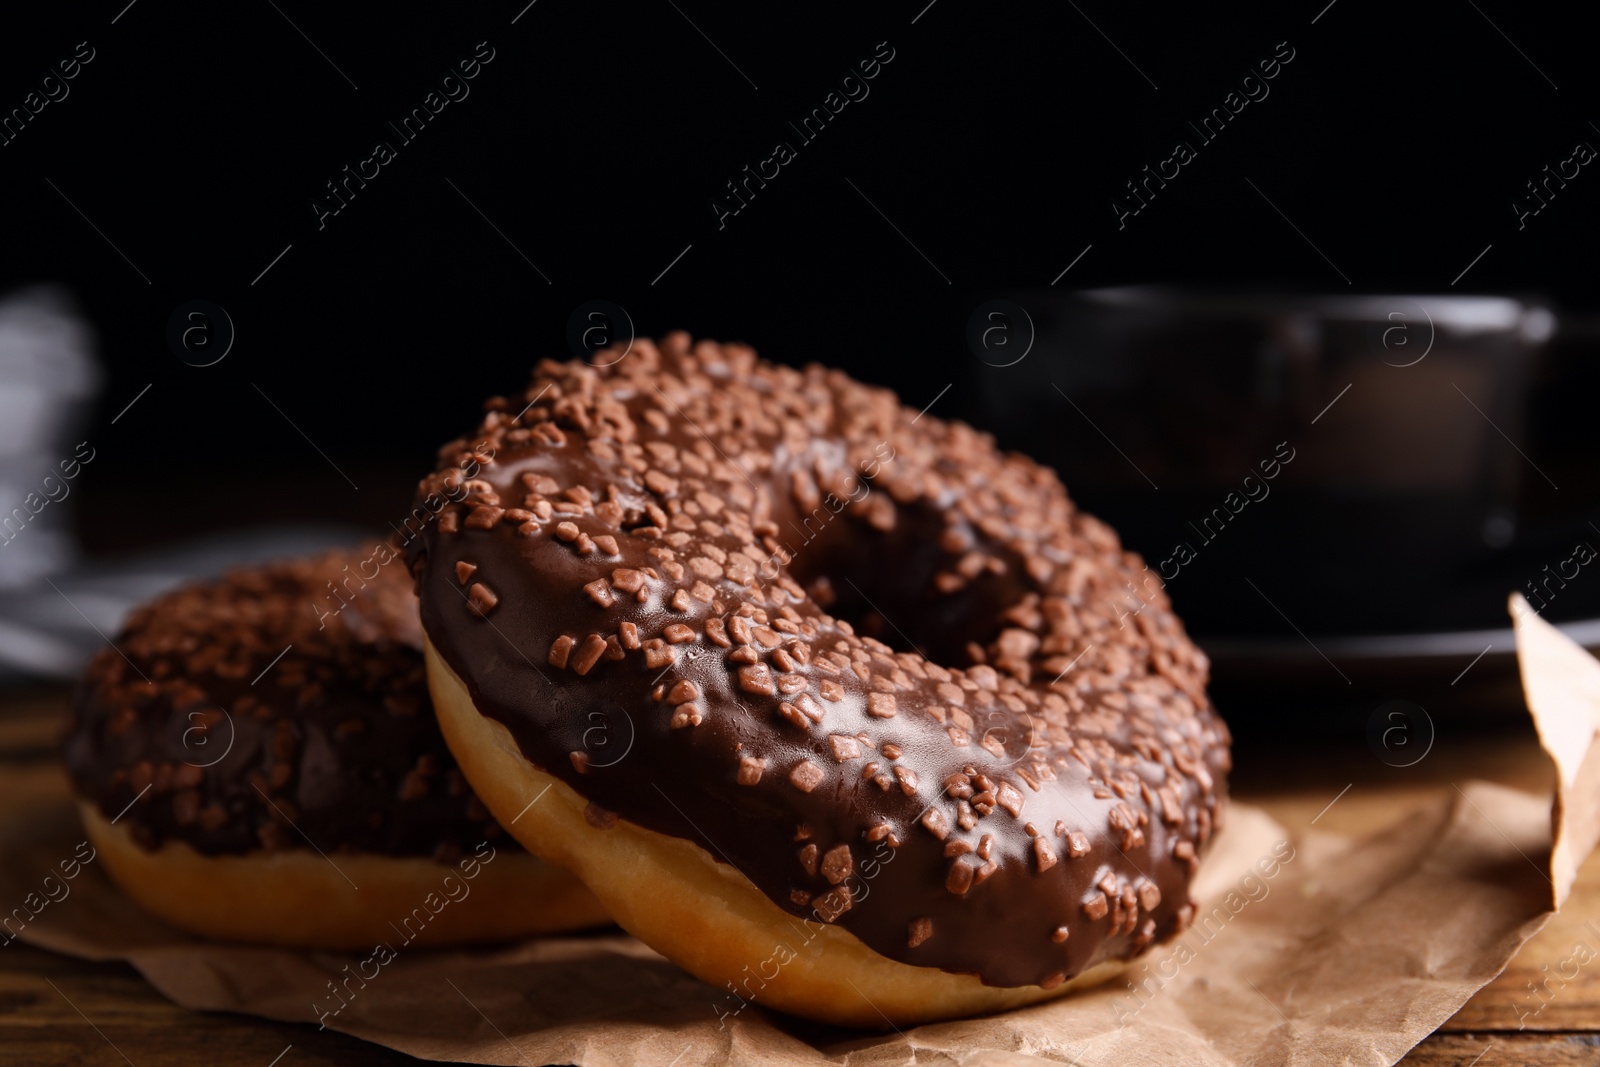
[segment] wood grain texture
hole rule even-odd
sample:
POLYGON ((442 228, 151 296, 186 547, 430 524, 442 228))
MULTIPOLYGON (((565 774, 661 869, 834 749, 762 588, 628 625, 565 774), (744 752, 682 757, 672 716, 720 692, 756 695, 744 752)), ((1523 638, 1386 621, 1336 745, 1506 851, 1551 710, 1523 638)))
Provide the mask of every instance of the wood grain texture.
POLYGON ((1406 1067, 1575 1067, 1600 1062, 1600 1035, 1589 1033, 1552 1034, 1448 1033, 1442 1031, 1430 1037, 1399 1062, 1406 1067))
POLYGON ((315 1063, 379 1067, 416 1063, 410 1057, 333 1032, 253 1018, 196 1012, 174 1006, 159 995, 132 968, 119 964, 93 964, 70 959, 17 943, 0 952, 0 1064, 36 1067, 133 1064, 137 1067, 195 1067, 199 1065, 245 1065, 267 1067, 283 1053, 276 1067, 306 1067, 315 1063))
MULTIPOLYGON (((15 943, 0 949, 0 1066, 185 1067, 301 1067, 318 1064, 398 1065, 418 1062, 404 1055, 333 1032, 250 1017, 188 1011, 166 1002, 130 966, 79 962, 15 943)), ((1600 1063, 1600 858, 1599 853, 1584 864, 1570 902, 1498 977, 1402 1061, 1408 1067, 1556 1067, 1600 1063)), ((1235 794, 1268 809, 1286 826, 1360 835, 1389 824, 1451 784, 1478 777, 1532 791, 1548 790, 1552 774, 1529 729, 1520 724, 1509 732, 1474 734, 1444 730, 1426 758, 1411 768, 1388 768, 1363 746, 1333 746, 1286 742, 1282 749, 1240 752, 1235 794)), ((56 690, 12 694, 0 710, 0 806, 66 788, 53 748, 64 721, 65 694, 56 690)))

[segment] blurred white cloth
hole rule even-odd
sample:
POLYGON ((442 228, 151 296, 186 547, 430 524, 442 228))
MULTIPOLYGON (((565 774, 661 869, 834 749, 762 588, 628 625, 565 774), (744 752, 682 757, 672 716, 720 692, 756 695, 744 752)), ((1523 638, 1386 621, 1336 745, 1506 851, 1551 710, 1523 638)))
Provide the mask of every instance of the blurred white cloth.
POLYGON ((73 460, 74 446, 103 378, 94 354, 95 338, 69 294, 56 286, 40 285, 14 292, 0 300, 0 522, 11 517, 11 526, 0 533, 0 589, 30 585, 69 566, 76 555, 70 527, 70 488, 60 500, 48 500, 44 479, 51 478, 55 493, 61 493, 62 462, 73 460), (49 501, 35 513, 26 506, 30 494, 49 501))
POLYGON ((0 683, 26 676, 73 680, 95 652, 114 640, 125 616, 134 606, 186 581, 213 576, 238 565, 309 553, 356 541, 359 531, 335 525, 305 525, 258 528, 186 542, 116 560, 85 561, 76 548, 70 518, 81 483, 65 478, 63 463, 73 461, 104 376, 95 358, 95 335, 66 289, 40 284, 0 297, 0 683))

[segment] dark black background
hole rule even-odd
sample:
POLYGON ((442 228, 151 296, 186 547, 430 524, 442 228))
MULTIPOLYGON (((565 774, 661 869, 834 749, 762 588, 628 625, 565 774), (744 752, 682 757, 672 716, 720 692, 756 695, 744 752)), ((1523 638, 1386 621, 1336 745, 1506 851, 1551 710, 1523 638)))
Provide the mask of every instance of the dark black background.
MULTIPOLYGON (((473 422, 483 396, 514 391, 538 357, 567 355, 567 319, 587 299, 618 302, 647 336, 675 328, 754 343, 769 359, 839 365, 921 407, 952 382, 934 414, 983 421, 975 399, 998 370, 975 359, 963 338, 969 313, 991 295, 1044 289, 1090 244, 1057 289, 1158 282, 1289 286, 1340 291, 1545 293, 1566 309, 1593 310, 1596 198, 1587 169, 1520 233, 1511 206, 1523 184, 1584 139, 1597 144, 1592 22, 1577 6, 1492 2, 1209 5, 895 3, 874 5, 573 4, 570 0, 359 9, 261 1, 232 6, 118 0, 38 12, 0 37, 0 108, 14 106, 85 39, 97 56, 0 156, 5 286, 53 279, 73 288, 97 328, 110 378, 89 435, 100 455, 79 497, 78 525, 91 549, 111 552, 270 517, 382 521, 403 512, 437 445, 473 422), (1282 41, 1295 52, 1270 89, 1120 231, 1110 203, 1125 182, 1158 160, 1282 41), (895 51, 861 102, 852 104, 739 214, 720 227, 710 203, 746 164, 755 164, 880 41, 895 51), (183 365, 164 341, 170 312, 195 297, 226 307, 238 331, 232 353, 208 369, 183 365), (408 111, 483 40, 495 58, 413 143, 402 145, 384 123, 408 111), (384 138, 399 156, 320 230, 310 202, 384 138), (149 382, 153 388, 115 427, 109 422, 149 382), (1493 246, 1453 291, 1450 283, 1488 244, 1493 246)), ((1062 411, 1063 448, 1103 449, 1093 429, 1062 411)), ((1589 398, 1567 396, 1554 415, 1585 436, 1589 398)), ((1101 504, 1094 485, 1068 485, 1091 508, 1101 504)), ((1006 444, 1020 428, 986 424, 1006 444)))

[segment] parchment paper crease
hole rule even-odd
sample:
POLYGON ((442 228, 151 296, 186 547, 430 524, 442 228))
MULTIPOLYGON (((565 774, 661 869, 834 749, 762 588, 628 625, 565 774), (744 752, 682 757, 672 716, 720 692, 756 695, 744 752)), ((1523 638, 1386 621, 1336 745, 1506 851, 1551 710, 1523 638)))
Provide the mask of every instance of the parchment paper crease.
MULTIPOLYGON (((1393 1064, 1494 977, 1567 895, 1579 865, 1600 836, 1600 664, 1513 598, 1520 661, 1531 714, 1558 774, 1557 796, 1539 797, 1483 782, 1463 782, 1384 831, 1357 840, 1319 832, 1289 838, 1265 812, 1237 803, 1201 875, 1202 913, 1194 929, 1147 955, 1124 979, 1054 1003, 1000 1015, 877 1035, 817 1026, 750 1006, 718 1020, 730 1000, 622 934, 549 939, 499 949, 453 952, 403 949, 326 1021, 328 1026, 423 1058, 485 1064, 667 1065, 734 1064, 1020 1064, 1041 1059, 1083 1066, 1393 1064)), ((42 908, 19 935, 34 945, 91 960, 126 960, 178 1005, 318 1024, 315 1004, 336 1005, 326 984, 364 957, 219 945, 187 938, 146 917, 121 898, 92 862, 69 885, 71 894, 42 908)), ((63 789, 0 818, 0 900, 21 902, 83 838, 63 789)))

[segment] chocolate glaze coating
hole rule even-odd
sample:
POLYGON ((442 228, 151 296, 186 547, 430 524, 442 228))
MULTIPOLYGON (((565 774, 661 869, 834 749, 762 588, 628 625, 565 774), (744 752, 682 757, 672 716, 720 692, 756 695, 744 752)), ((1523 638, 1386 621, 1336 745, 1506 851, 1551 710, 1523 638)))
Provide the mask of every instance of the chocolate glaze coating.
POLYGON ((63 755, 76 790, 124 828, 146 849, 176 839, 209 856, 285 848, 345 852, 432 857, 448 862, 503 833, 464 780, 440 733, 428 694, 413 585, 393 546, 380 545, 370 552, 346 552, 240 570, 216 581, 185 586, 135 610, 114 643, 95 657, 77 694, 63 755))
POLYGON ((440 469, 419 487, 418 514, 436 515, 408 545, 429 638, 467 684, 479 711, 507 725, 526 758, 588 799, 597 828, 615 816, 701 845, 793 915, 839 924, 887 958, 978 976, 992 986, 1054 985, 1103 959, 1127 957, 1179 930, 1192 914, 1187 883, 1220 816, 1229 736, 1205 698, 1206 658, 1189 642, 1163 596, 1106 526, 1074 509, 1055 475, 965 426, 903 409, 892 395, 813 365, 802 372, 763 363, 742 345, 691 344, 682 334, 595 356, 596 366, 544 362, 519 400, 493 399, 479 431, 440 450, 440 469))

